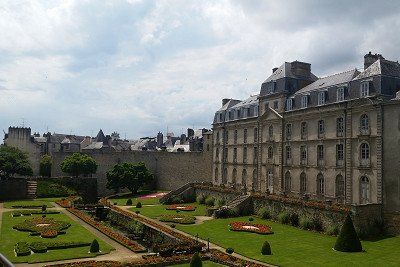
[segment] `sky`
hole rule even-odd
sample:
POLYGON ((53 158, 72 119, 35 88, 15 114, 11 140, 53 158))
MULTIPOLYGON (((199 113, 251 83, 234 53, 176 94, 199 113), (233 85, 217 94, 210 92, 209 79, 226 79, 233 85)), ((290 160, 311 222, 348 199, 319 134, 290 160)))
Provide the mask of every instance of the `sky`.
POLYGON ((30 126, 33 132, 51 132, 94 136, 101 128, 107 135, 116 130, 123 137, 132 138, 155 136, 158 131, 172 131, 177 135, 189 128, 211 128, 214 112, 220 108, 222 98, 244 99, 259 92, 261 84, 271 73, 273 68, 285 62, 297 60, 311 63, 312 72, 320 77, 355 68, 362 69, 364 55, 370 51, 381 54, 389 60, 400 60, 400 3, 396 1, 267 1, 245 0, 241 1, 173 0, 160 1, 144 0, 94 1, 83 0, 40 1, 2 0, 0 4, 0 129, 7 131, 9 126, 30 126))

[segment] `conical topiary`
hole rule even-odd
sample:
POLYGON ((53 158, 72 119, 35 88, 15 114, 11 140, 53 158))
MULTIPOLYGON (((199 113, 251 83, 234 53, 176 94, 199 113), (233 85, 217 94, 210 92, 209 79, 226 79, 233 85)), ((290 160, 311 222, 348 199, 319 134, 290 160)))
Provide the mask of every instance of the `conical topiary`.
POLYGON ((338 251, 345 252, 361 252, 362 250, 362 246, 354 227, 352 220, 349 214, 348 214, 345 220, 335 244, 334 249, 338 251))
POLYGON ((190 267, 202 267, 202 261, 198 253, 195 253, 192 257, 192 258, 190 262, 190 267))
POLYGON ((128 199, 126 202, 126 204, 127 206, 131 206, 132 204, 132 199, 128 199))
POLYGON ((91 244, 90 249, 90 253, 95 253, 99 252, 99 244, 97 240, 95 239, 94 239, 91 244))
POLYGON ((261 251, 261 254, 264 255, 271 255, 271 249, 270 245, 268 241, 265 241, 263 244, 261 251))

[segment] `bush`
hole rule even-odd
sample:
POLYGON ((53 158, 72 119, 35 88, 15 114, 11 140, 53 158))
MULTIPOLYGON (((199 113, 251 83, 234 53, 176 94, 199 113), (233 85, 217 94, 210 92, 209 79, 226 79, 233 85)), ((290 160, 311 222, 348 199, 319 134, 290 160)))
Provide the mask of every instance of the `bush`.
POLYGON ((312 230, 314 229, 314 225, 312 220, 310 218, 306 217, 302 217, 300 220, 300 227, 305 230, 312 230))
POLYGON ((270 245, 268 241, 265 241, 263 244, 263 245, 261 249, 261 254, 264 255, 271 255, 272 253, 271 254, 271 249, 270 245))
POLYGON ((210 206, 214 206, 215 200, 215 198, 211 196, 210 196, 206 198, 205 201, 205 205, 210 206))
POLYGON ((132 199, 128 199, 126 202, 126 206, 131 206, 132 204, 132 199))
POLYGON ((325 232, 327 235, 336 236, 338 235, 339 231, 340 230, 338 225, 331 225, 327 227, 325 231, 325 232))
POLYGON ((41 242, 33 242, 32 244, 31 242, 29 246, 31 250, 35 253, 43 253, 47 252, 48 249, 45 243, 41 242))
POLYGON ((248 220, 248 221, 252 222, 250 221, 254 221, 254 218, 253 217, 249 217, 248 220))
POLYGON ((143 203, 139 202, 136 204, 136 208, 142 208, 142 204, 143 203))
POLYGON ((263 219, 270 219, 271 217, 270 211, 265 207, 260 208, 257 212, 257 215, 263 219))
POLYGON ((291 225, 296 227, 299 226, 299 217, 296 213, 292 213, 290 216, 290 223, 291 225))
POLYGON ((31 253, 29 246, 27 242, 18 242, 15 246, 15 252, 17 256, 23 256, 30 255, 31 253))
POLYGON ((41 209, 43 213, 46 211, 47 207, 47 205, 42 205, 41 209))
POLYGON ((56 181, 49 181, 43 180, 45 181, 38 181, 37 185, 37 189, 36 193, 37 197, 64 197, 76 194, 75 190, 62 185, 56 181))
POLYGON ((215 198, 214 206, 218 208, 224 206, 226 204, 226 200, 223 198, 217 198, 216 200, 215 198))
POLYGON ((283 224, 289 224, 290 222, 290 214, 287 212, 282 212, 278 214, 278 221, 283 224))
POLYGON ((191 261, 190 262, 190 267, 202 267, 202 261, 198 253, 196 252, 192 257, 191 261))
POLYGON ((234 250, 234 249, 229 247, 229 248, 226 249, 226 253, 231 254, 233 254, 234 250))
POLYGON ((323 230, 323 226, 322 222, 319 218, 315 217, 313 218, 313 222, 314 230, 317 231, 322 232, 323 230))
POLYGON ((224 218, 235 217, 239 216, 238 211, 237 213, 236 209, 225 208, 221 208, 217 210, 215 210, 214 214, 215 218, 224 218))
POLYGON ((180 204, 184 202, 181 196, 179 195, 175 195, 173 196, 172 196, 170 200, 168 202, 171 204, 180 204))
POLYGON ((91 244, 90 247, 90 253, 96 253, 100 251, 100 249, 98 241, 95 239, 94 239, 91 244))
POLYGON ((197 203, 201 204, 205 204, 205 199, 206 199, 205 195, 201 194, 203 195, 196 196, 198 197, 196 199, 197 203))
POLYGON ((171 228, 175 228, 177 226, 175 224, 171 224, 170 226, 171 228))
POLYGON ((345 252, 361 252, 362 250, 362 246, 360 241, 355 230, 352 220, 349 214, 348 214, 345 220, 335 244, 334 249, 338 251, 345 252))

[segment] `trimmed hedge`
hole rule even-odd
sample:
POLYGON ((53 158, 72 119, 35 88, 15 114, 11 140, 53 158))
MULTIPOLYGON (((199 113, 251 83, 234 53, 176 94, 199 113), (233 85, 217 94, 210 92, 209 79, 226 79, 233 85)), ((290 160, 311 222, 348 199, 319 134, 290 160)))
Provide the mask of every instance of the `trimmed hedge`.
POLYGON ((14 249, 17 256, 23 256, 30 255, 31 253, 31 251, 27 242, 18 242, 15 246, 15 248, 14 249))
POLYGON ((29 244, 29 248, 35 253, 43 253, 47 252, 47 248, 48 249, 46 244, 42 242, 34 242, 29 244))
POLYGON ((24 256, 29 255, 31 254, 31 250, 35 253, 44 253, 48 251, 48 250, 65 249, 79 247, 89 246, 92 244, 89 242, 43 242, 39 241, 37 242, 33 242, 29 244, 26 242, 18 242, 15 246, 15 251, 18 257, 19 256, 24 256))
POLYGON ((265 241, 263 244, 263 245, 261 249, 261 254, 264 255, 271 255, 272 253, 271 254, 271 249, 270 245, 268 241, 265 241))
POLYGON ((340 233, 336 241, 334 248, 335 250, 343 252, 361 252, 362 250, 362 246, 354 227, 352 220, 349 214, 348 214, 341 229, 340 233))
POLYGON ((127 206, 131 206, 132 204, 132 199, 128 199, 126 202, 126 204, 127 206))
POLYGON ((35 210, 24 210, 20 211, 14 211, 12 214, 13 217, 27 216, 31 216, 33 214, 58 214, 61 212, 59 211, 55 211, 47 210, 43 211, 35 210))
POLYGON ((94 239, 91 244, 90 247, 90 253, 98 253, 100 251, 100 247, 98 241, 95 239, 94 239))

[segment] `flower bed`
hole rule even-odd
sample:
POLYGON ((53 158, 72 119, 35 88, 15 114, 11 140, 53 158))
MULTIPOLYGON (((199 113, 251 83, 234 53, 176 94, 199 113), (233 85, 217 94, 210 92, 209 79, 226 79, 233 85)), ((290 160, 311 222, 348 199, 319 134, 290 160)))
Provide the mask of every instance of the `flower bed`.
POLYGON ((170 214, 166 215, 162 215, 159 219, 160 221, 165 222, 171 222, 181 224, 194 224, 196 218, 193 216, 187 215, 173 214, 170 214))
POLYGON ((155 193, 146 195, 144 196, 138 197, 138 199, 145 199, 160 198, 167 194, 166 192, 158 192, 160 193, 155 193))
MULTIPOLYGON (((27 231, 33 233, 39 233, 44 237, 53 237, 57 236, 58 232, 59 232, 68 228, 72 225, 69 223, 62 221, 58 221, 52 218, 47 218, 37 217, 25 221, 20 223, 13 226, 13 230, 14 229, 21 231, 27 231), (44 236, 42 235, 44 232, 44 236)), ((35 234, 30 234, 33 235, 37 235, 35 234)))
POLYGON ((268 225, 262 224, 257 224, 246 222, 240 222, 236 221, 230 223, 230 230, 234 231, 238 231, 251 232, 259 234, 273 234, 270 227, 268 225))
POLYGON ((67 208, 72 207, 73 201, 78 199, 80 197, 74 196, 70 196, 66 198, 64 198, 62 199, 56 202, 56 203, 62 207, 67 208))
POLYGON ((72 208, 68 208, 67 210, 87 223, 94 227, 101 232, 129 249, 134 252, 143 252, 147 251, 147 249, 141 245, 123 235, 116 232, 111 228, 106 226, 100 222, 94 220, 94 219, 83 212, 79 210, 72 208))
POLYGON ((188 211, 195 211, 197 207, 189 205, 187 206, 176 204, 173 205, 170 205, 166 207, 166 210, 171 210, 188 211))

